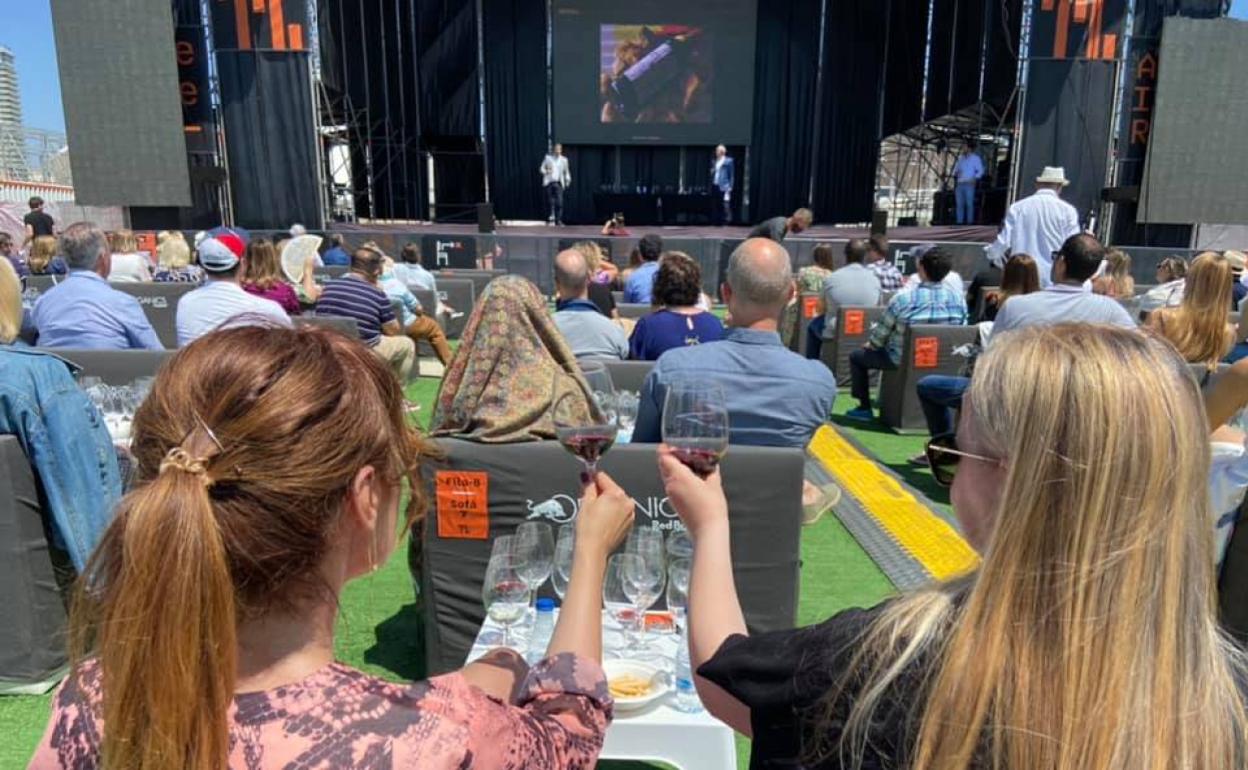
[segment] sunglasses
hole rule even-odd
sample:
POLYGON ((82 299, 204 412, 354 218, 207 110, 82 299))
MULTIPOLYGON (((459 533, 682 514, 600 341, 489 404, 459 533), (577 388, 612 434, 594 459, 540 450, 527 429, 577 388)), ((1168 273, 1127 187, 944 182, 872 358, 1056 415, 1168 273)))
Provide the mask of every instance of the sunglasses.
POLYGON ((982 455, 966 452, 958 449, 955 434, 951 433, 933 437, 926 446, 925 452, 932 474, 938 484, 945 487, 950 487, 953 483, 958 464, 962 458, 966 458, 997 465, 1001 463, 999 459, 987 457, 982 455))

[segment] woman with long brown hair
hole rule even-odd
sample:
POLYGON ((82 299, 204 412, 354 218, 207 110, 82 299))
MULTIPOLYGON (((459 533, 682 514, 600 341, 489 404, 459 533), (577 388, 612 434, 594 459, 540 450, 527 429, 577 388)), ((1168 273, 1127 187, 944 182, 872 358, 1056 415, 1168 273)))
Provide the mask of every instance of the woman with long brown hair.
POLYGON ((1212 370, 1230 352, 1235 340, 1235 329, 1228 321, 1228 308, 1231 302, 1233 277, 1231 264, 1222 254, 1206 252, 1196 256, 1188 270, 1183 298, 1178 308, 1160 308, 1149 314, 1146 326, 1171 343, 1188 363, 1203 364, 1212 370))
POLYGON ((1248 717, 1244 704, 1245 659, 1218 627, 1209 494, 1209 430, 1198 387, 1171 346, 1131 330, 1068 323, 1004 333, 980 360, 967 395, 956 443, 931 447, 938 478, 951 479, 954 511, 967 539, 983 556, 979 568, 958 580, 902 595, 869 610, 850 610, 813 627, 749 637, 733 585, 727 507, 718 473, 703 481, 661 448, 660 465, 670 500, 691 532, 695 548, 689 598, 689 632, 698 688, 709 711, 752 739, 754 767, 1060 770, 1242 769, 1248 756, 1248 717))
POLYGON ((986 293, 983 311, 979 321, 993 321, 1007 300, 1012 297, 1033 293, 1041 290, 1037 262, 1028 254, 1014 254, 1006 263, 1003 271, 1000 289, 986 293))
POLYGON ((601 668, 601 594, 605 560, 631 524, 633 502, 604 474, 586 485, 571 582, 546 659, 528 673, 518 654, 500 651, 453 674, 415 685, 389 684, 334 661, 334 632, 342 586, 384 564, 396 546, 397 533, 424 509, 418 466, 428 447, 405 419, 403 391, 384 363, 363 344, 331 331, 249 328, 212 333, 183 348, 161 371, 133 426, 139 486, 125 498, 80 581, 72 615, 73 671, 55 698, 49 729, 32 763, 32 768, 113 768, 131 770, 221 770, 227 767, 403 767, 548 768, 592 766, 610 716, 610 702, 601 668), (399 509, 404 480, 413 492, 401 521, 399 509))
POLYGON ((277 303, 290 315, 299 315, 302 310, 298 297, 294 289, 283 277, 278 252, 272 241, 266 238, 258 238, 248 242, 241 280, 242 288, 248 293, 277 303))

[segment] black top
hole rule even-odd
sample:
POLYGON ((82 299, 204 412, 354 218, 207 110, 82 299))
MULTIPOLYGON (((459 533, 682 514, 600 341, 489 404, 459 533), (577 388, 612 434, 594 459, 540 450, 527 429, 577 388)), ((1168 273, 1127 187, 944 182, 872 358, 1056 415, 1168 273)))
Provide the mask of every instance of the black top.
POLYGON ((777 216, 764 221, 756 226, 748 233, 747 238, 767 238, 777 242, 782 242, 787 235, 788 216, 777 216))
POLYGON ((989 320, 994 320, 996 310, 992 310, 992 317, 986 317, 984 304, 981 297, 981 289, 987 287, 997 287, 1001 285, 1003 272, 1000 268, 989 265, 975 274, 967 290, 968 317, 974 322, 989 320))
POLYGON ((32 211, 24 216, 24 224, 32 228, 34 237, 47 236, 53 235, 54 220, 51 216, 41 211, 32 211))
MULTIPOLYGON (((808 765, 801 762, 808 746, 809 722, 822 714, 822 698, 840 681, 859 646, 860 637, 886 606, 887 602, 868 610, 849 609, 818 625, 748 637, 734 636, 726 640, 711 660, 700 667, 699 674, 727 691, 750 709, 753 735, 750 770, 840 769, 842 764, 834 752, 828 761, 808 765)), ((908 707, 921 701, 918 664, 898 678, 880 704, 862 764, 864 770, 907 767, 907 754, 917 734, 918 724, 908 725, 908 707)), ((832 732, 827 738, 835 741, 852 705, 852 698, 842 698, 837 704, 832 732)))
POLYGON ((616 304, 609 285, 591 282, 589 286, 588 298, 592 303, 596 305, 601 313, 610 319, 616 308, 616 304))

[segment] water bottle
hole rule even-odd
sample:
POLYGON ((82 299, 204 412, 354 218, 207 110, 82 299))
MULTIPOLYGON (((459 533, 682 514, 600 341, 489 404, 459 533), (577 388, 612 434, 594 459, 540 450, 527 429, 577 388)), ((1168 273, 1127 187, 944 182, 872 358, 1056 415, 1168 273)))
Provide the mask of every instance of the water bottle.
POLYGON ((694 684, 690 658, 687 631, 678 644, 675 678, 675 700, 674 707, 679 711, 687 713, 698 713, 703 709, 694 684))
POLYGON ((555 625, 555 601, 549 598, 541 598, 536 601, 536 618, 533 625, 525 658, 529 665, 534 665, 546 657, 546 652, 553 634, 555 625))

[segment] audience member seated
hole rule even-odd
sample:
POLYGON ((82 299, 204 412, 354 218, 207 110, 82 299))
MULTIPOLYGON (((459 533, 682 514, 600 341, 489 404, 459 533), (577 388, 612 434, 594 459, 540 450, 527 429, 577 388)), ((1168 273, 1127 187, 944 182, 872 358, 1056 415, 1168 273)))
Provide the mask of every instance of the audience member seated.
POLYGON ((668 389, 675 383, 686 381, 719 384, 725 393, 729 415, 730 444, 804 447, 830 414, 836 392, 836 383, 826 366, 793 353, 783 345, 778 330, 780 314, 796 294, 789 254, 778 242, 757 238, 745 241, 731 254, 722 293, 732 321, 722 341, 671 350, 662 355, 644 382, 632 441, 651 444, 661 440, 662 416, 668 389))
POLYGON ((703 481, 661 449, 659 463, 669 499, 694 542, 688 625, 695 684, 709 713, 753 739, 754 766, 827 769, 847 767, 1232 768, 1248 753, 1243 684, 1248 678, 1242 654, 1223 638, 1216 612, 1213 538, 1209 537, 1209 435, 1197 387, 1174 350, 1144 335, 1086 324, 1016 331, 992 347, 979 364, 957 438, 931 446, 941 479, 952 477, 953 512, 982 561, 972 574, 902 594, 870 609, 851 609, 812 627, 750 636, 733 583, 728 506, 718 474, 703 481))
POLYGON ((12 237, 8 233, 0 232, 0 256, 5 257, 19 277, 23 277, 29 273, 29 269, 24 259, 18 254, 14 248, 12 237))
POLYGON ((111 234, 109 240, 112 251, 110 272, 106 279, 110 282, 119 283, 129 283, 148 282, 152 280, 151 263, 148 255, 138 252, 137 239, 132 231, 123 229, 111 234))
POLYGON ((402 281, 410 291, 415 292, 419 290, 433 292, 438 299, 435 311, 437 315, 449 318, 458 318, 464 314, 447 305, 441 300, 434 274, 429 271, 422 266, 419 248, 416 243, 410 242, 401 249, 401 262, 396 262, 393 269, 395 277, 402 281))
POLYGON ((244 325, 291 327, 291 322, 287 313, 276 302, 250 294, 240 286, 239 277, 245 270, 246 245, 236 233, 222 232, 216 236, 205 239, 198 247, 199 260, 207 275, 206 283, 182 296, 176 308, 176 326, 179 347, 186 345, 204 335, 220 329, 244 325))
POLYGON ((66 275, 69 268, 64 258, 57 253, 59 249, 57 237, 51 236, 36 236, 32 242, 26 260, 26 264, 30 274, 37 275, 66 275))
POLYGON ((631 304, 653 304, 653 283, 658 270, 658 261, 663 252, 662 238, 654 234, 648 234, 641 239, 637 247, 641 262, 628 276, 624 286, 624 302, 631 304))
POLYGON ((1130 255, 1121 249, 1111 248, 1106 251, 1105 268, 1104 273, 1093 280, 1093 292, 1116 299, 1129 299, 1135 297, 1135 283, 1131 273, 1132 263, 1130 255))
POLYGON ((423 341, 427 341, 434 350, 436 356, 443 366, 449 365, 452 354, 445 332, 436 320, 428 314, 418 299, 401 279, 397 278, 394 272, 395 262, 386 256, 383 261, 383 269, 378 284, 392 302, 398 301, 400 310, 400 324, 408 338, 417 346, 423 341))
POLYGON ((601 663, 601 597, 607 557, 622 541, 632 523, 634 502, 602 473, 584 488, 570 582, 546 656, 530 670, 514 650, 498 650, 454 673, 414 685, 384 681, 334 661, 340 595, 348 582, 378 570, 396 549, 400 528, 409 528, 425 509, 418 466, 433 451, 407 422, 401 386, 366 348, 326 329, 262 330, 252 328, 211 334, 181 351, 161 373, 135 419, 134 446, 140 484, 123 502, 81 581, 70 623, 75 652, 70 676, 54 697, 49 727, 30 767, 204 768, 249 767, 520 767, 593 767, 611 716, 611 701, 601 663), (406 481, 414 492, 406 506, 400 506, 406 481))
POLYGON ((1029 254, 1012 255, 1007 261, 1004 270, 1000 270, 1001 278, 998 290, 986 292, 981 321, 995 321, 1001 309, 1010 298, 1034 293, 1040 290, 1040 282, 1037 263, 1029 254))
POLYGON ((353 253, 349 273, 327 283, 316 306, 316 315, 355 318, 361 340, 389 365, 401 382, 407 383, 416 360, 415 342, 406 336, 395 315, 390 299, 377 283, 381 274, 384 256, 381 252, 372 248, 360 248, 353 253))
POLYGON ((1158 265, 1155 276, 1157 283, 1141 297, 1139 307, 1140 315, 1145 315, 1161 307, 1176 307, 1181 303, 1184 291, 1187 263, 1178 256, 1164 258, 1158 265))
POLYGON ((868 266, 876 276, 879 281, 883 291, 899 291, 904 284, 905 278, 890 258, 890 244, 888 239, 885 235, 874 234, 868 239, 869 249, 869 261, 868 266))
POLYGON ((612 261, 609 252, 604 250, 598 243, 591 241, 586 241, 582 243, 592 244, 594 253, 586 256, 591 268, 591 282, 596 284, 611 285, 618 278, 619 269, 612 261))
POLYGON ((992 263, 988 263, 975 274, 967 288, 965 297, 968 309, 968 319, 972 324, 988 320, 984 316, 984 304, 983 289, 993 287, 1001 287, 1003 272, 1002 268, 992 263))
POLYGON ((104 278, 110 273, 111 251, 104 232, 89 222, 72 224, 61 234, 60 247, 69 270, 68 278, 41 295, 34 306, 32 320, 37 330, 39 346, 52 348, 95 349, 164 349, 137 299, 110 287, 104 278))
POLYGON ((866 346, 850 354, 852 394, 860 405, 846 413, 852 419, 872 419, 870 388, 870 369, 895 370, 899 365, 906 331, 910 325, 929 324, 964 325, 967 319, 966 303, 961 291, 952 289, 944 280, 952 266, 952 256, 942 247, 932 247, 920 256, 917 266, 921 281, 917 286, 899 293, 892 298, 881 319, 872 329, 866 346))
MULTIPOLYGON (((300 315, 302 309, 299 299, 293 287, 285 280, 277 250, 268 238, 257 238, 248 243, 245 253, 241 278, 241 286, 247 293, 276 303, 290 316, 300 315)), ((313 274, 314 264, 308 264, 305 269, 304 278, 307 283, 314 283, 313 274)))
POLYGON ((1235 340, 1235 327, 1228 323, 1226 309, 1234 282, 1231 263, 1222 255, 1212 252, 1204 252, 1194 259, 1187 274, 1185 291, 1181 304, 1176 308, 1161 308, 1148 315, 1146 327, 1170 342, 1188 363, 1202 364, 1212 371, 1231 350, 1235 340))
POLYGON ((38 476, 51 518, 53 544, 68 552, 75 569, 81 570, 103 532, 121 492, 121 481, 112 441, 99 414, 75 382, 70 369, 63 360, 28 347, 19 338, 23 320, 20 281, 7 260, 0 260, 0 435, 15 435, 38 476))
MULTIPOLYGON (((927 244, 914 247, 910 252, 916 266, 916 271, 907 276, 903 285, 902 291, 913 289, 924 281, 917 269, 917 266, 926 252, 938 246, 932 244, 927 244)), ((966 286, 960 274, 953 269, 951 260, 951 268, 942 281, 950 290, 964 296, 966 292, 966 286)))
POLYGON ((555 283, 557 295, 557 309, 553 316, 553 320, 577 360, 596 359, 623 359, 628 357, 629 342, 622 328, 603 314, 589 298, 591 270, 582 252, 577 249, 568 249, 557 254, 555 260, 555 283))
POLYGON ((757 225, 748 233, 747 238, 766 238, 778 243, 783 242, 788 234, 799 234, 810 228, 813 222, 813 212, 807 208, 799 208, 790 216, 779 216, 768 219, 757 225))
POLYGON ((583 241, 574 244, 572 248, 580 253, 588 266, 590 279, 588 290, 588 300, 593 303, 599 312, 608 318, 617 319, 619 315, 610 285, 619 272, 611 265, 612 271, 606 271, 603 266, 611 264, 604 261, 604 256, 600 247, 592 241, 583 241), (607 276, 607 280, 600 280, 607 276))
POLYGON ((797 276, 797 285, 799 294, 822 294, 825 281, 835 270, 833 249, 829 244, 821 243, 815 246, 812 253, 813 264, 799 269, 797 276))
POLYGON ((322 256, 322 262, 325 267, 345 267, 350 265, 350 255, 345 246, 345 238, 340 234, 334 234, 329 237, 330 247, 322 256))
POLYGON ((835 329, 839 308, 850 306, 875 306, 879 304, 881 293, 880 282, 874 271, 864 265, 869 253, 869 243, 862 239, 852 239, 846 244, 844 252, 846 264, 829 275, 823 284, 820 305, 823 314, 811 321, 807 329, 806 358, 820 360, 824 331, 830 326, 835 329))
POLYGON ((683 252, 669 252, 662 257, 654 285, 654 302, 660 309, 638 320, 629 339, 629 359, 655 361, 667 350, 718 341, 725 335, 723 325, 718 317, 699 308, 702 281, 700 265, 683 252))
POLYGON ((1050 285, 1042 290, 1025 296, 1015 296, 997 313, 992 334, 1033 325, 1047 325, 1072 322, 1114 325, 1130 329, 1136 329, 1136 323, 1120 303, 1113 299, 1092 293, 1084 286, 1095 274, 1104 258, 1105 250, 1094 236, 1086 234, 1077 234, 1068 238, 1054 258, 1050 285))
POLYGON ((557 438, 551 407, 558 403, 574 415, 579 408, 588 420, 592 410, 588 387, 580 373, 575 356, 556 326, 537 287, 521 276, 507 275, 494 279, 484 290, 468 320, 456 354, 442 382, 430 424, 431 435, 447 436, 486 443, 513 443, 557 438))
POLYGON ((639 247, 634 247, 630 252, 628 265, 621 271, 614 284, 621 292, 626 289, 628 282, 632 275, 643 263, 639 247))
POLYGON ((157 236, 157 268, 151 279, 156 282, 201 283, 206 279, 203 270, 197 265, 191 264, 191 250, 182 233, 178 231, 164 231, 157 236))

